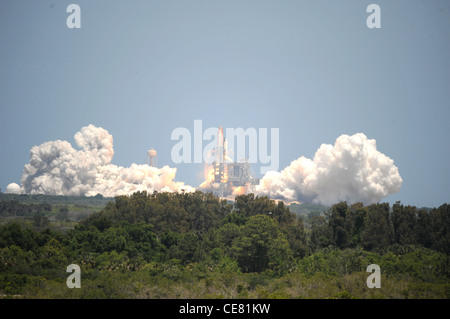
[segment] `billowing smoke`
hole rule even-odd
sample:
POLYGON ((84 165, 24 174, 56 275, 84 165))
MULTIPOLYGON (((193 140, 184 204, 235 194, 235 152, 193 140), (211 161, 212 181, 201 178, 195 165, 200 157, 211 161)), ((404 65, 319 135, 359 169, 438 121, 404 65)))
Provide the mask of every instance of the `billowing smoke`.
MULTIPOLYGON (((193 192, 196 188, 174 181, 177 169, 166 166, 158 168, 143 164, 131 164, 129 168, 111 164, 114 153, 112 136, 104 129, 90 125, 81 129, 74 137, 78 149, 73 148, 69 142, 60 140, 50 141, 31 148, 30 155, 30 162, 25 165, 20 187, 14 183, 8 185, 7 192, 14 193, 89 196, 100 194, 106 197, 130 194, 137 191, 180 191, 193 192)), ((251 190, 258 195, 265 195, 271 198, 289 201, 312 202, 330 205, 340 201, 374 203, 391 194, 399 191, 402 184, 402 180, 394 161, 377 150, 375 140, 368 139, 362 132, 351 136, 347 135, 339 136, 334 145, 322 144, 312 160, 301 156, 280 172, 276 171, 267 172, 256 186, 251 190)), ((214 191, 213 171, 205 169, 205 181, 197 189, 205 191, 214 191)), ((244 187, 232 188, 232 195, 242 194, 248 190, 244 187)))
POLYGON ((176 169, 166 166, 159 168, 143 165, 133 164, 129 167, 122 167, 110 163, 114 155, 113 138, 105 129, 89 125, 81 129, 74 137, 76 144, 80 150, 75 150, 69 142, 59 140, 46 142, 38 146, 31 147, 30 156, 30 162, 24 166, 20 192, 30 194, 73 195, 78 196, 93 196, 99 193, 107 197, 130 194, 136 191, 177 191, 184 190, 189 192, 195 189, 181 182, 175 182, 176 169))
POLYGON ((362 132, 351 136, 343 135, 337 138, 334 146, 327 144, 322 144, 316 153, 313 160, 303 157, 294 160, 290 165, 280 172, 271 171, 265 174, 256 188, 256 194, 291 201, 312 202, 331 205, 340 201, 359 202, 366 204, 376 203, 386 196, 399 191, 402 184, 402 180, 394 161, 377 150, 375 140, 368 139, 362 132))

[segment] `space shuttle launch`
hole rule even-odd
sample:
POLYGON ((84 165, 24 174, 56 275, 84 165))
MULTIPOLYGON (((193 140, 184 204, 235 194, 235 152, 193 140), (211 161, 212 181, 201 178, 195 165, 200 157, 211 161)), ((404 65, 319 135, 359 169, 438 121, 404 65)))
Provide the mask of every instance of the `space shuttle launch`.
POLYGON ((256 185, 259 183, 259 179, 255 178, 248 162, 238 163, 232 162, 227 155, 227 141, 224 135, 223 127, 221 125, 218 130, 216 146, 214 150, 214 161, 208 170, 206 176, 208 176, 206 184, 201 185, 204 187, 208 187, 213 185, 217 185, 213 189, 214 194, 221 197, 234 193, 239 187, 239 191, 244 192, 246 191, 249 185, 256 185))
POLYGON ((133 163, 128 167, 119 166, 112 163, 114 153, 113 138, 106 129, 89 124, 74 135, 77 149, 68 142, 60 140, 50 141, 32 147, 30 151, 30 162, 24 166, 21 184, 11 183, 7 186, 7 193, 60 195, 69 196, 94 196, 98 194, 109 197, 131 194, 136 191, 159 192, 192 192, 199 190, 213 193, 221 197, 249 193, 290 201, 304 201, 331 205, 340 201, 361 202, 368 204, 379 202, 383 198, 400 190, 403 181, 393 160, 377 150, 376 141, 361 133, 357 133, 351 136, 345 134, 338 137, 333 145, 322 143, 312 159, 301 156, 281 171, 269 171, 260 179, 255 177, 248 160, 234 161, 230 156, 235 148, 228 149, 224 130, 233 145, 234 138, 230 130, 220 127, 210 154, 214 162, 205 161, 204 173, 205 181, 197 188, 175 181, 176 169, 165 165, 160 168, 156 167, 156 150, 150 149, 147 153, 147 166, 133 163))
POLYGON ((217 145, 215 151, 215 162, 218 163, 224 163, 226 158, 226 144, 225 140, 222 126, 220 126, 218 131, 217 140, 217 145))
POLYGON ((215 160, 213 164, 214 170, 214 182, 222 184, 227 184, 227 166, 225 165, 226 157, 226 144, 222 126, 220 126, 218 132, 217 139, 217 143, 215 151, 215 160))

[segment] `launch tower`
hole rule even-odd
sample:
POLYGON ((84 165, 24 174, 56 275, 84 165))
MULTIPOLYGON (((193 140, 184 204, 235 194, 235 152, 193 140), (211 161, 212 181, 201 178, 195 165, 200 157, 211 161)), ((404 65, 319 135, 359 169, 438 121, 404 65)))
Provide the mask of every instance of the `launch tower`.
POLYGON ((223 132, 222 125, 219 128, 217 139, 217 145, 215 149, 215 159, 212 164, 214 176, 213 183, 217 183, 219 187, 215 188, 214 195, 222 197, 231 193, 234 187, 244 187, 248 190, 259 183, 259 179, 255 177, 248 161, 242 162, 233 162, 227 161, 227 144, 223 132))

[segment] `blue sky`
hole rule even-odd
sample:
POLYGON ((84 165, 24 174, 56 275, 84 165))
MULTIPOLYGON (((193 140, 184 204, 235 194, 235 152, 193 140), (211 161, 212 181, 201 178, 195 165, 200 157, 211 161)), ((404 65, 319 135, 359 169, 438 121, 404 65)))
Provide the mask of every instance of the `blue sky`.
POLYGON ((384 200, 420 206, 437 206, 450 200, 450 3, 446 1, 357 1, 245 0, 51 1, 33 1, 9 0, 0 2, 0 147, 1 151, 0 186, 4 192, 9 182, 19 183, 24 165, 29 162, 30 147, 52 140, 67 140, 75 146, 73 135, 88 124, 104 127, 114 138, 114 164, 128 166, 132 163, 146 163, 146 150, 153 146, 158 152, 158 165, 178 167, 177 180, 196 186, 202 181, 202 166, 198 164, 173 164, 169 153, 176 142, 169 139, 174 128, 185 127, 193 131, 194 119, 202 120, 204 127, 280 128, 280 170, 302 155, 311 158, 322 143, 333 144, 338 136, 360 132, 377 141, 378 150, 393 159, 403 179, 402 189, 384 200), (381 7, 381 29, 368 29, 366 6, 375 2, 381 7), (81 7, 81 29, 68 29, 66 8, 72 2, 81 7))

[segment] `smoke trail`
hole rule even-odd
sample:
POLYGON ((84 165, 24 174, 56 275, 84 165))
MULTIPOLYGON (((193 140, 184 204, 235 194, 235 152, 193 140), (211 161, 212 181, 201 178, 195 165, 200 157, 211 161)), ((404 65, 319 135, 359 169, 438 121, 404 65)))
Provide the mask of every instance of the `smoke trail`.
POLYGON ((376 149, 376 140, 368 139, 362 132, 351 136, 343 135, 337 138, 334 145, 322 144, 316 153, 313 160, 306 158, 302 156, 293 162, 281 172, 272 171, 265 174, 256 188, 257 194, 290 201, 314 202, 329 205, 342 201, 359 202, 366 204, 376 203, 388 195, 399 191, 403 181, 393 160, 383 154, 376 149))
POLYGON ((178 191, 182 190, 191 191, 195 189, 180 182, 175 182, 176 169, 165 166, 160 169, 146 165, 133 164, 129 167, 122 167, 110 163, 114 155, 113 138, 105 129, 88 125, 75 134, 74 138, 79 150, 74 149, 69 142, 59 140, 46 142, 38 146, 31 147, 30 156, 30 162, 25 165, 21 181, 21 193, 35 194, 89 196, 100 194, 107 197, 129 194, 136 191, 178 191))

